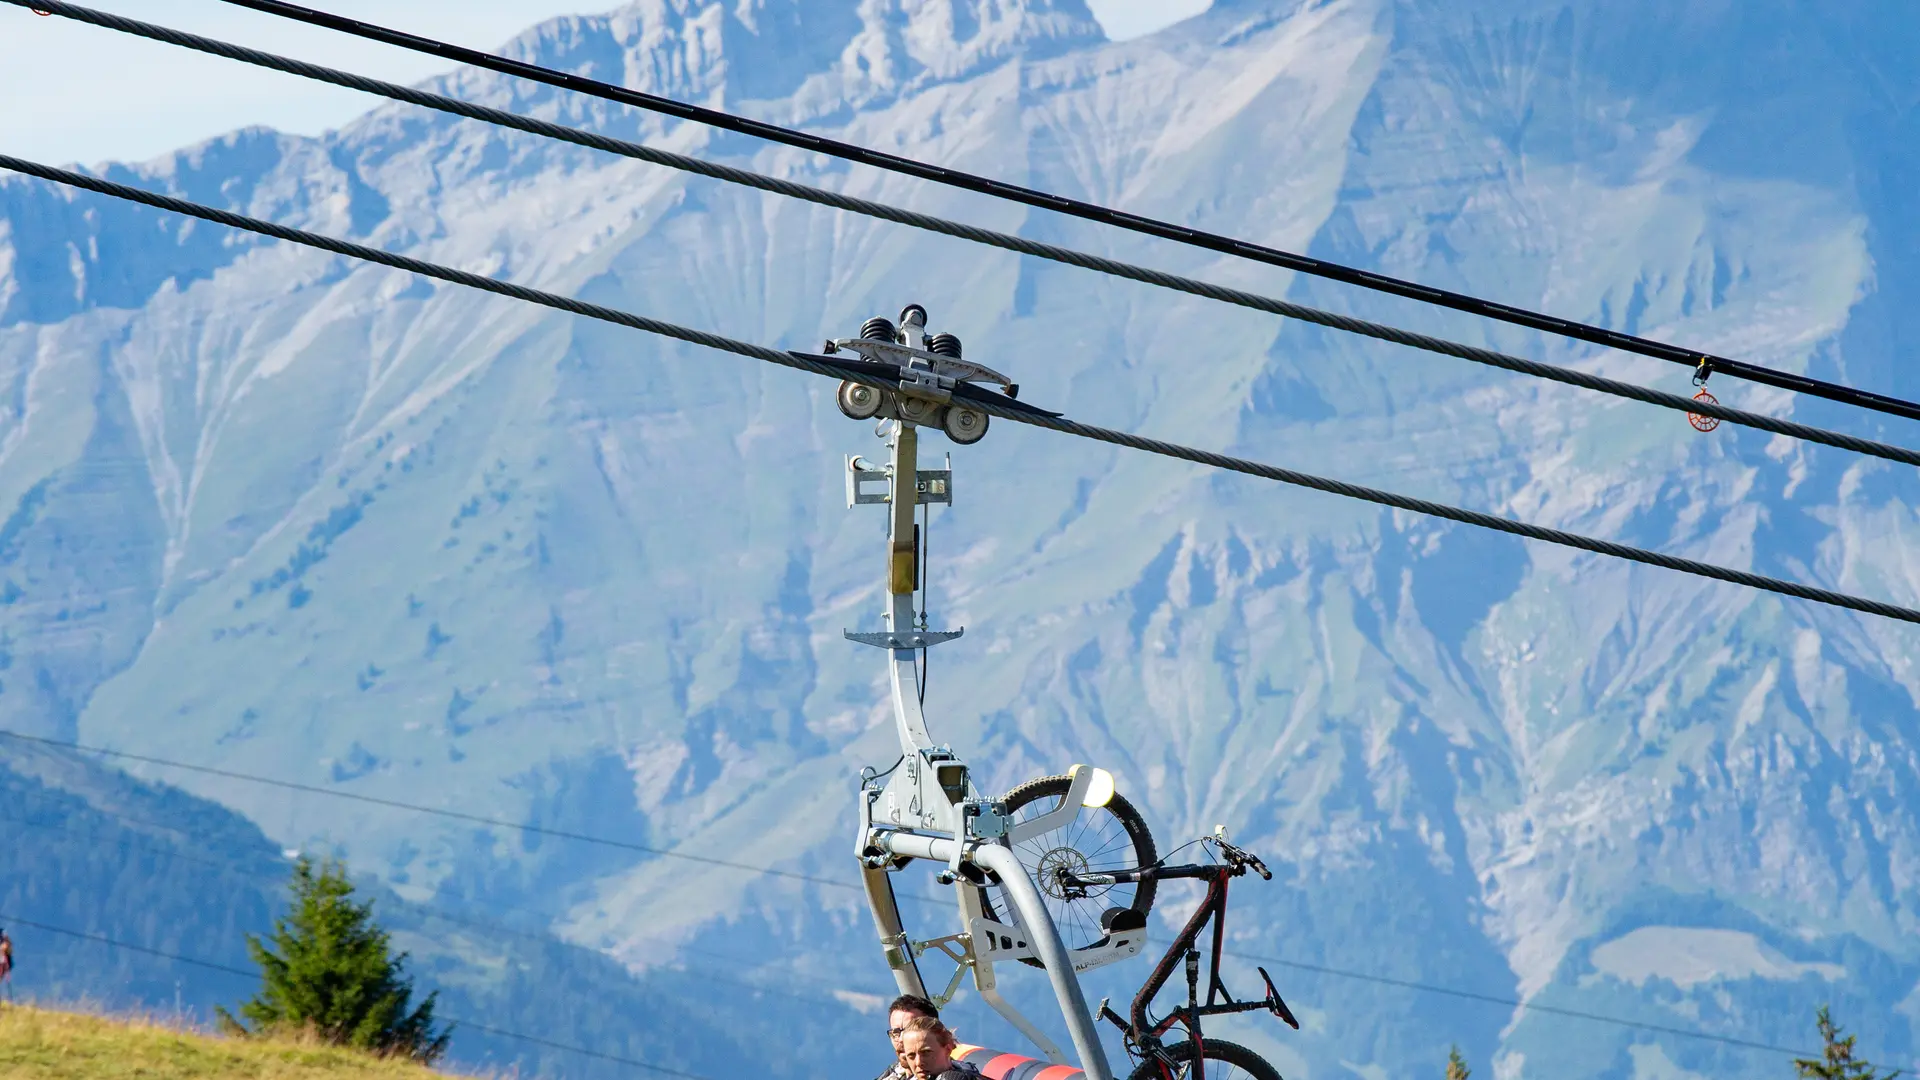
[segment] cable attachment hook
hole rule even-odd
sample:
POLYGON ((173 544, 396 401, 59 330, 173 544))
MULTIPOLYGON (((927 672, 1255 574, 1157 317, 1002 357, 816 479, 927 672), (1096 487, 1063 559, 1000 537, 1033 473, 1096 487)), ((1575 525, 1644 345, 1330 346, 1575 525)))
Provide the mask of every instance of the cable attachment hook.
MULTIPOLYGON (((1712 373, 1711 359, 1703 354, 1696 363, 1692 379, 1693 384, 1698 390, 1693 396, 1693 400, 1712 405, 1719 405, 1718 399, 1705 388, 1712 373)), ((1722 423, 1719 418, 1689 411, 1686 415, 1689 423, 1696 430, 1704 433, 1714 431, 1722 423)))

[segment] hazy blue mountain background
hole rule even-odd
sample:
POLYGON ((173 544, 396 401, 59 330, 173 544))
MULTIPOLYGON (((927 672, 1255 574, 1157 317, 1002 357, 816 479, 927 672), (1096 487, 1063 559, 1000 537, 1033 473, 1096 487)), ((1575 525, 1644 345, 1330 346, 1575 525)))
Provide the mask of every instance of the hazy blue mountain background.
MULTIPOLYGON (((0 727, 850 883, 853 775, 894 758, 877 663, 839 632, 877 624, 881 518, 843 508, 840 455, 879 449, 817 380, 12 178, 0 189, 0 727)), ((957 505, 932 521, 934 621, 969 631, 932 655, 928 711, 993 788, 1085 760, 1112 767, 1168 845, 1224 822, 1281 872, 1236 894, 1235 948, 1245 954, 1797 1048, 1825 1000, 1893 1065, 1916 1053, 1916 691, 1911 629, 1004 426, 955 456, 957 505)), ((1920 9, 1891 0, 1845 5, 1558 0, 1233 0, 1148 38, 1109 44, 1078 0, 644 0, 604 17, 548 22, 510 45, 516 55, 1121 207, 1911 398, 1920 288, 1920 9)), ((1703 437, 1673 414, 1323 332, 408 109, 387 108, 317 141, 251 129, 109 176, 751 340, 805 348, 915 300, 1034 400, 1082 418, 1661 549, 1913 604, 1913 478, 1888 465, 1727 427, 1703 437)), ((499 1026, 704 1072, 879 1070, 873 1003, 891 990, 858 892, 831 884, 562 841, 210 776, 139 768, 223 809, 162 792, 171 851, 217 846, 265 872, 285 849, 337 851, 390 901, 514 922, 524 956, 580 973, 514 980, 494 938, 410 914, 408 947, 499 1026)), ((1306 1031, 1236 1025, 1292 1078, 1438 1075, 1451 1042, 1499 1078, 1786 1076, 1785 1055, 1276 965, 1306 1031)), ((466 71, 438 81, 449 92, 870 196, 1684 391, 1685 369, 1575 347, 466 71)), ((185 903, 175 932, 122 901, 136 870, 191 898, 194 873, 35 842, 6 912, 230 961, 277 886, 248 877, 230 908, 185 903)), ((73 949, 79 972, 46 989, 165 1005, 231 998, 230 979, 73 949)), ((1913 443, 1907 427, 1716 379, 1720 400, 1913 443)), ((119 837, 91 807, 131 782, 92 768, 38 816, 119 837)), ((1015 1041, 972 1000, 958 1006, 964 1036, 1015 1041)), ((9 745, 10 792, 50 783, 9 745)), ((1093 991, 1122 997, 1145 964, 1104 971, 1093 991)), ((607 1067, 557 1053, 530 1060, 560 1076, 607 1067)), ((914 904, 925 934, 950 929, 945 909, 914 904)), ((525 1049, 475 1042, 474 1059, 525 1049)))

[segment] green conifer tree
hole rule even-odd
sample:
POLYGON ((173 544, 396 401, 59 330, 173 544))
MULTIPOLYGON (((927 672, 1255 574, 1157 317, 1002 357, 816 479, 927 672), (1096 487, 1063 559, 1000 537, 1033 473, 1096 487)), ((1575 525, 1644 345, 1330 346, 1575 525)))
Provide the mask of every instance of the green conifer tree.
POLYGON ((307 1031, 327 1042, 432 1064, 445 1052, 452 1029, 433 1032, 434 992, 409 1012, 412 984, 403 974, 407 954, 391 955, 389 935, 374 922, 370 903, 357 903, 343 866, 331 861, 317 868, 309 858, 298 860, 290 883, 293 905, 285 917, 277 919, 270 943, 248 934, 249 951, 262 972, 262 990, 239 1010, 251 1027, 223 1008, 218 1010, 223 1028, 244 1036, 307 1031))
POLYGON ((1824 1005, 1817 1010, 1816 1023, 1824 1044, 1822 1057, 1818 1059, 1795 1059, 1794 1064, 1797 1075, 1802 1080, 1892 1080, 1902 1074, 1898 1071, 1882 1075, 1871 1064, 1854 1058, 1856 1036, 1848 1035, 1842 1036, 1842 1029, 1832 1021, 1829 1008, 1824 1005))
POLYGON ((1470 1076, 1470 1071, 1456 1044, 1450 1050, 1446 1069, 1445 1080, 1467 1080, 1470 1076))

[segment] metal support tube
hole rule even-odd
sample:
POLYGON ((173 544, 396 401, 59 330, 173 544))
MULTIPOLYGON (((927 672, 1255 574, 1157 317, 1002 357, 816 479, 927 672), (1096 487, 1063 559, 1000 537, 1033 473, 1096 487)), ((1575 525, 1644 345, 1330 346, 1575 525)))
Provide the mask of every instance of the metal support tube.
POLYGON ((971 966, 976 994, 1031 1042, 1052 1063, 1058 1065, 1066 1064, 1068 1060, 1055 1042, 1041 1029, 1009 1003, 999 991, 994 961, 982 957, 974 921, 986 918, 977 886, 963 879, 955 882, 955 890, 963 931, 969 933, 971 939, 969 953, 974 958, 971 966))
POLYGON ((997 874, 1030 939, 1031 947, 1044 965, 1083 1068, 1090 1080, 1112 1080, 1112 1074, 1070 957, 1032 881, 1010 848, 980 843, 969 852, 974 863, 997 874))
POLYGON ((942 837, 925 834, 891 830, 876 830, 873 834, 873 844, 894 855, 948 863, 952 861, 954 853, 960 849, 960 842, 950 837, 942 837))
MULTIPOLYGON (((898 634, 915 629, 915 586, 918 578, 915 509, 917 501, 917 430, 912 424, 900 422, 892 440, 890 510, 887 628, 898 634)), ((894 649, 891 658, 892 695, 900 743, 905 754, 933 746, 916 688, 916 655, 913 649, 894 649)))
POLYGON ((901 993, 927 997, 925 986, 906 935, 891 882, 891 876, 886 870, 863 867, 862 879, 884 952, 901 993))

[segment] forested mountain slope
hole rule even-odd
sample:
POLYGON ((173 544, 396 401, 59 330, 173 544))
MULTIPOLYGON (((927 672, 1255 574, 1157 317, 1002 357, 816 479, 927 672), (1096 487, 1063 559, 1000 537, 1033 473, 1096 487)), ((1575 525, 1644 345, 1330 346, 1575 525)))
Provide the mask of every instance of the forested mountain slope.
MULTIPOLYGON (((167 786, 143 781, 66 752, 0 739, 0 924, 14 940, 16 969, 7 987, 12 999, 152 1015, 164 1023, 212 1026, 215 1005, 235 1009, 257 991, 245 935, 266 935, 284 906, 291 861, 242 816, 167 786)), ((848 1042, 866 1032, 865 1017, 839 1000, 810 997, 804 1022, 789 1018, 796 988, 735 980, 712 957, 692 958, 684 970, 631 974, 601 955, 551 938, 537 913, 475 902, 409 903, 368 881, 376 919, 407 953, 417 995, 439 991, 438 1016, 455 1020, 449 1067, 587 1077, 628 1077, 639 1062, 719 1078, 746 1067, 760 1075, 802 1078, 836 1067, 848 1042)), ((60 1023, 42 1033, 30 1022, 1 1039, 0 1062, 23 1069, 74 1036, 73 1054, 105 1054, 91 1034, 60 1023)))

